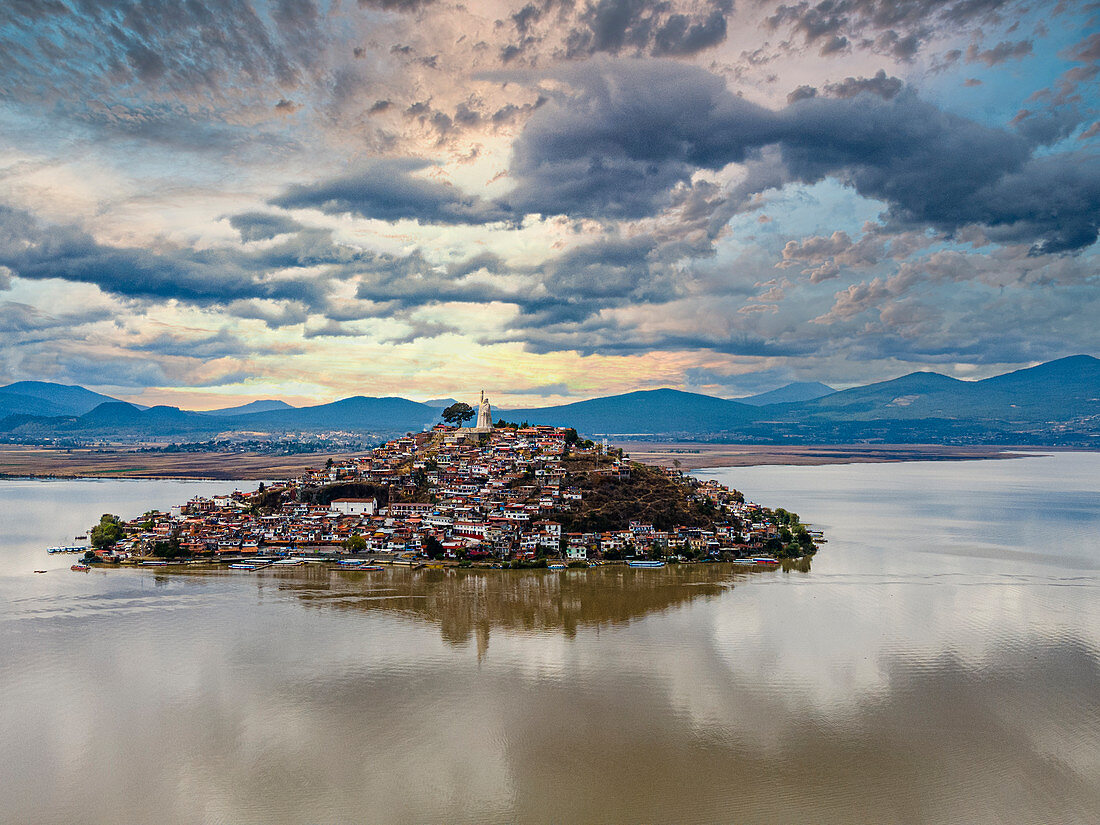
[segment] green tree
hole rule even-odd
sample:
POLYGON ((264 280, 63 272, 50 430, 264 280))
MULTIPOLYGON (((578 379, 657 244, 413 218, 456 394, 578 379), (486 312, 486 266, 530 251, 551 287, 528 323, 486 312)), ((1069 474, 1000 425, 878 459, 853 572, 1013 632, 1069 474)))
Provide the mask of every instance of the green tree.
POLYGON ((461 402, 457 402, 444 409, 441 415, 444 422, 457 426, 461 426, 465 422, 473 418, 475 413, 472 407, 468 404, 461 402))
POLYGON ((172 534, 167 541, 157 541, 154 545, 152 551, 153 555, 161 558, 172 559, 184 556, 186 554, 179 542, 178 536, 172 534))
POLYGON ((103 514, 99 523, 91 530, 90 539, 93 547, 98 550, 107 550, 111 548, 124 538, 125 534, 120 518, 116 515, 110 514, 103 514))
POLYGON ((443 555, 444 549, 440 541, 433 535, 428 534, 424 539, 422 543, 423 550, 429 559, 438 559, 443 555))
POLYGON ((343 543, 343 546, 348 550, 352 552, 361 552, 366 549, 367 545, 366 540, 359 534, 353 534, 346 539, 343 543))

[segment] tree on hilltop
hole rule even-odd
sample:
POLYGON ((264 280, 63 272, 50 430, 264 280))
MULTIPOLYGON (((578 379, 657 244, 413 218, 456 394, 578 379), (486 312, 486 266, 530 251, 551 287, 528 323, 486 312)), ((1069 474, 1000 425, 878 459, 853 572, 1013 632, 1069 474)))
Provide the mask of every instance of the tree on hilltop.
POLYGON ((462 402, 456 402, 443 410, 441 415, 444 422, 457 426, 461 426, 464 422, 468 421, 474 417, 475 412, 470 405, 462 402))

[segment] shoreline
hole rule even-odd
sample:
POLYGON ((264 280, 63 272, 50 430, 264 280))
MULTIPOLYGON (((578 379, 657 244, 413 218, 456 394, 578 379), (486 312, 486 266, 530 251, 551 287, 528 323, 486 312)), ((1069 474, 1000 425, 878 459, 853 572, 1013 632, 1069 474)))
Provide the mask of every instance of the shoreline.
MULTIPOLYGON (((66 450, 29 447, 0 447, 0 479, 47 480, 106 479, 205 481, 262 481, 299 476, 307 467, 321 465, 328 459, 359 455, 363 452, 272 455, 249 453, 144 453, 131 450, 66 450)), ((1026 457, 1030 454, 1068 451, 1064 448, 1036 446, 852 445, 759 445, 637 441, 617 443, 632 460, 664 467, 678 466, 685 470, 774 465, 809 466, 862 463, 887 463, 917 461, 1000 460, 1026 457)))
POLYGON ((950 461, 1019 459, 1049 452, 1066 450, 1049 447, 986 445, 966 446, 936 445, 769 445, 703 444, 688 442, 639 442, 621 445, 632 460, 664 467, 677 466, 685 470, 696 470, 759 466, 817 466, 868 463, 897 463, 915 461, 950 461))

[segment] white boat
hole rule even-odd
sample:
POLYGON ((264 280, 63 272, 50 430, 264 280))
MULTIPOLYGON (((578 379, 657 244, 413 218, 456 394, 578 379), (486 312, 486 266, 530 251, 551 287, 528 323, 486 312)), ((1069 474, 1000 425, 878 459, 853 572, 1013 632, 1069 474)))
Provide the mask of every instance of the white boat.
POLYGON ((656 560, 646 560, 636 559, 627 561, 627 566, 637 568, 660 568, 665 566, 667 562, 656 560))
POLYGON ((253 564, 243 563, 232 563, 227 566, 231 569, 248 570, 253 570, 257 569, 257 566, 253 564))

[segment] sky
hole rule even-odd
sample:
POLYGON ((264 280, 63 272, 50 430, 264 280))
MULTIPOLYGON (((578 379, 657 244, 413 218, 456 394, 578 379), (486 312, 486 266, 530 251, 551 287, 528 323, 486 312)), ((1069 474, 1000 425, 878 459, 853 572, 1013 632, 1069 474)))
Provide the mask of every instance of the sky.
POLYGON ((1077 353, 1100 354, 1100 3, 990 0, 534 0, 524 3, 429 0, 7 0, 0 11, 0 384, 29 379, 80 385, 140 403, 208 410, 271 397, 302 405, 353 396, 472 397, 483 387, 496 404, 527 407, 661 386, 736 398, 802 380, 846 387, 926 369, 975 379, 1077 353))

